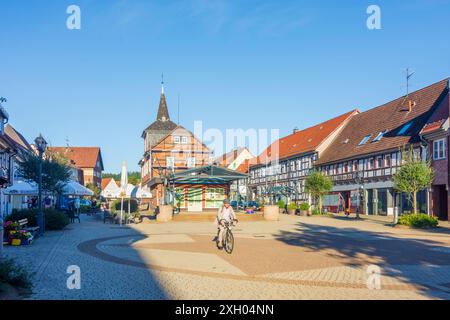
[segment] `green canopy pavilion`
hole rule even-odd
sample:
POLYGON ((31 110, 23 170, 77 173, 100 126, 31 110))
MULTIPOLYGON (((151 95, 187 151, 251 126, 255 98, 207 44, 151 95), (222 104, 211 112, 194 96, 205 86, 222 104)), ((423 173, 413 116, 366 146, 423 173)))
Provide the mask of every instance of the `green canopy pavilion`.
POLYGON ((230 185, 235 181, 243 180, 247 178, 247 174, 240 173, 235 171, 214 165, 207 165, 186 170, 171 175, 168 180, 170 190, 175 194, 176 201, 182 210, 192 211, 196 212, 211 209, 215 209, 219 208, 223 201, 228 196, 230 189, 230 185))

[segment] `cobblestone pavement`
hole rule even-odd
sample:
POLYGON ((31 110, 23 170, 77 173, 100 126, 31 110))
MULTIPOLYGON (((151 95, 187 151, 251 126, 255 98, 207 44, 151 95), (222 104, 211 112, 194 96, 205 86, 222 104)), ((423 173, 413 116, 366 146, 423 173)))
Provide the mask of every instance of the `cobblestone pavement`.
POLYGON ((98 218, 83 216, 80 224, 72 224, 62 232, 49 232, 30 247, 10 247, 5 250, 8 256, 15 257, 35 273, 35 287, 31 299, 450 299, 450 234, 446 228, 436 232, 429 232, 388 227, 382 220, 368 220, 358 221, 340 218, 282 216, 280 222, 242 222, 234 229, 236 248, 232 255, 216 250, 214 241, 215 227, 211 222, 174 222, 166 224, 151 223, 122 227, 104 223, 98 218), (79 266, 81 271, 81 290, 68 290, 66 283, 68 278, 67 269, 70 265, 79 266), (376 265, 381 272, 380 290, 370 290, 367 286, 369 276, 367 272, 369 265, 376 265))

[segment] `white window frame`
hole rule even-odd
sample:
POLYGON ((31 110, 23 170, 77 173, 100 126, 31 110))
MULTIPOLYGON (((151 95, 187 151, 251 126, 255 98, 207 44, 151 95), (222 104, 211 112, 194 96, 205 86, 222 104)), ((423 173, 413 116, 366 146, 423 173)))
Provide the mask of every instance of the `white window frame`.
POLYGON ((166 167, 169 168, 173 169, 175 166, 175 157, 166 157, 166 167))
POLYGON ((446 152, 447 150, 446 139, 441 139, 433 141, 433 159, 435 160, 439 160, 446 159, 446 152))
POLYGON ((180 136, 174 136, 173 138, 174 144, 180 144, 180 136))
POLYGON ((359 144, 359 146, 365 145, 370 139, 372 135, 370 134, 368 135, 367 135, 363 138, 359 144))
POLYGON ((196 158, 194 157, 188 157, 186 161, 188 169, 189 168, 195 168, 196 164, 196 158))
POLYGON ((182 136, 181 139, 181 144, 188 144, 188 137, 186 136, 182 136))

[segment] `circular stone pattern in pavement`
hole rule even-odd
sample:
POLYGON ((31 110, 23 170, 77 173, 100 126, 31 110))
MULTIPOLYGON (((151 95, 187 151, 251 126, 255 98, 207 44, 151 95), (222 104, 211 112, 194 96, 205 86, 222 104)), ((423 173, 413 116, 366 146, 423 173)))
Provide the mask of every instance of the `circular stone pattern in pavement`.
MULTIPOLYGON (((385 265, 382 281, 384 290, 404 290, 419 289, 416 280, 420 280, 420 274, 425 271, 401 257, 392 257, 401 243, 393 245, 394 241, 389 241, 389 246, 385 240, 370 241, 373 247, 371 251, 357 249, 364 244, 352 239, 336 236, 343 246, 347 240, 349 246, 355 246, 353 256, 346 251, 332 246, 319 248, 315 248, 304 243, 298 243, 271 239, 244 237, 236 236, 236 248, 232 255, 218 250, 210 235, 169 234, 139 235, 134 234, 96 239, 80 243, 77 248, 84 253, 102 260, 123 265, 153 270, 182 273, 223 278, 328 287, 367 288, 367 266, 372 264, 385 265), (403 262, 401 266, 396 264, 386 264, 386 260, 392 262, 403 262), (392 250, 386 249, 388 245, 392 250)), ((441 264, 438 268, 433 269, 434 274, 438 271, 441 283, 442 277, 450 283, 450 273, 443 270, 449 268, 441 264)), ((431 262, 442 262, 442 255, 449 256, 445 253, 433 251, 439 259, 431 257, 431 262)))

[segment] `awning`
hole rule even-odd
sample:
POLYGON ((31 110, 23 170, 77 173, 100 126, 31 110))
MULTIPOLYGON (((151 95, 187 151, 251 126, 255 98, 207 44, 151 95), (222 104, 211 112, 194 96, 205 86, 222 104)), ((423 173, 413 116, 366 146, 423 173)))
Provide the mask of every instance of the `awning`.
POLYGON ((209 166, 204 166, 186 170, 182 172, 176 173, 169 179, 171 183, 180 184, 227 184, 237 180, 243 179, 247 178, 248 175, 214 165, 207 165, 209 166))
POLYGON ((38 193, 38 186, 33 182, 29 182, 18 180, 20 181, 15 181, 13 185, 5 189, 4 194, 9 195, 37 195, 38 193))
POLYGON ((94 192, 75 181, 69 181, 63 188, 63 193, 64 195, 83 196, 93 196, 94 192))

